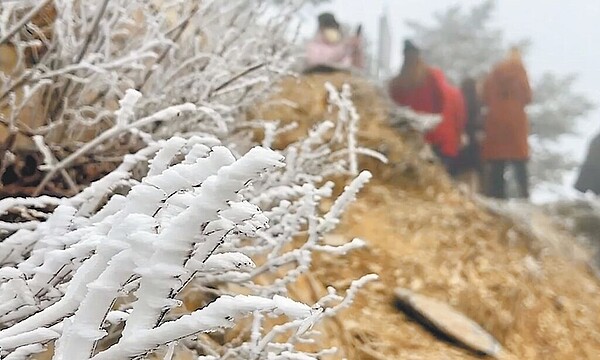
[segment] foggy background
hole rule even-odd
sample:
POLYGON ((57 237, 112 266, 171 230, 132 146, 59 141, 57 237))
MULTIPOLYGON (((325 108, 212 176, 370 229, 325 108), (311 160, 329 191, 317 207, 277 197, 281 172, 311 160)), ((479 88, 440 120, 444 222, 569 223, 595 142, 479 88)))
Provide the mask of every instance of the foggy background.
MULTIPOLYGON (((587 116, 581 118, 578 125, 579 134, 575 136, 564 135, 559 143, 561 150, 571 154, 578 163, 582 162, 592 136, 597 133, 600 127, 600 110, 597 106, 600 100, 600 74, 598 62, 600 58, 600 28, 597 23, 600 16, 600 2, 585 0, 560 1, 534 0, 524 1, 516 0, 496 1, 491 25, 503 31, 506 41, 510 43, 525 39, 530 39, 530 45, 525 55, 526 65, 532 84, 545 72, 551 72, 558 75, 577 74, 578 78, 573 89, 587 96, 596 106, 587 116)), ((458 4, 467 12, 472 6, 482 4, 482 0, 432 0, 425 2, 421 0, 372 0, 367 2, 360 0, 332 0, 316 6, 309 7, 304 15, 306 22, 301 33, 307 37, 312 35, 316 28, 315 15, 322 11, 332 11, 338 20, 355 28, 359 24, 363 24, 363 34, 372 41, 377 38, 378 22, 382 13, 386 12, 392 31, 392 71, 396 72, 402 63, 401 46, 404 39, 411 36, 410 28, 406 25, 406 21, 410 20, 429 25, 433 24, 434 13, 443 11, 458 4)), ((562 188, 552 190, 569 192, 578 172, 578 168, 566 175, 562 188)), ((543 192, 538 189, 533 195, 534 200, 545 200, 552 197, 552 193, 543 192)))

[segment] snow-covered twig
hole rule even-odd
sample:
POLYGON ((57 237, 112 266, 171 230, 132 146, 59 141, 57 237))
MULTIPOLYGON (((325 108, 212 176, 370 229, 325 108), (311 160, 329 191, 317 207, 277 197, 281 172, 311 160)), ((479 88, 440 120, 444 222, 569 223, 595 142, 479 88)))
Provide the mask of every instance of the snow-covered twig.
MULTIPOLYGON (((322 215, 321 200, 332 196, 333 183, 325 181, 328 175, 357 173, 360 154, 374 155, 356 143, 359 117, 352 104, 349 86, 344 87, 332 105, 339 107, 338 121, 319 124, 305 137, 279 153, 267 149, 278 136, 292 127, 261 123, 267 131, 262 148, 234 134, 248 124, 248 109, 272 93, 275 81, 289 72, 296 48, 285 40, 302 0, 284 0, 282 7, 272 8, 269 0, 245 1, 166 2, 153 9, 154 3, 122 0, 77 3, 70 0, 55 0, 56 20, 43 42, 45 54, 33 68, 20 68, 2 89, 0 104, 13 104, 10 122, 21 135, 34 132, 18 120, 22 111, 36 99, 27 90, 24 103, 8 102, 22 89, 50 88, 38 107, 47 110, 50 123, 35 131, 38 147, 45 157, 47 173, 37 192, 85 155, 98 159, 120 140, 140 139, 116 169, 90 185, 76 184, 84 190, 69 198, 1 199, 0 210, 7 211, 17 207, 54 209, 45 221, 3 224, 8 228, 26 227, 0 241, 0 356, 18 359, 40 351, 48 341, 56 339, 54 359, 132 359, 177 341, 182 346, 189 346, 189 335, 231 327, 235 319, 246 315, 254 317, 245 334, 236 344, 214 344, 198 338, 196 347, 214 358, 297 359, 318 358, 320 353, 306 353, 294 348, 317 334, 309 329, 324 317, 324 310, 287 299, 287 287, 311 268, 313 251, 341 254, 366 244, 357 240, 338 246, 323 245, 322 237, 332 230, 349 202, 369 177, 361 173, 328 213, 322 215), (199 289, 216 300, 183 317, 170 310, 182 305, 178 296, 188 288, 199 289), (289 322, 278 327, 263 327, 269 315, 286 316, 289 322), (86 138, 87 125, 106 124, 94 137, 86 138), (286 343, 276 343, 275 338, 286 330, 295 330, 286 343), (247 295, 237 295, 225 285, 234 284, 247 295), (334 143, 327 136, 332 128, 337 133, 334 143), (254 282, 260 276, 269 281, 254 282), (300 238, 299 247, 290 246, 300 238)), ((19 17, 11 12, 1 16, 0 28, 12 29, 19 17)), ((30 45, 32 41, 15 32, 18 50, 30 45)))

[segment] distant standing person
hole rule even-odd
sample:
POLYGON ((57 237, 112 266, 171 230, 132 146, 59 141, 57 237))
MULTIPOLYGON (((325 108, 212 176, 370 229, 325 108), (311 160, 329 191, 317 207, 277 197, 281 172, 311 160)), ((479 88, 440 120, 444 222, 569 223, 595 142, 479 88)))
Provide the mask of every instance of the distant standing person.
POLYGON ((362 68, 364 64, 361 37, 361 28, 359 27, 355 35, 351 36, 344 36, 340 25, 333 14, 329 13, 323 13, 318 16, 318 29, 313 39, 308 42, 306 46, 306 68, 305 73, 345 71, 355 68, 362 68))
POLYGON ((462 146, 454 163, 452 174, 460 180, 468 184, 472 191, 476 192, 481 189, 482 174, 482 170, 480 146, 480 136, 483 130, 483 123, 481 113, 481 103, 477 88, 477 81, 473 78, 467 78, 462 81, 461 88, 465 104, 466 122, 461 143, 462 146))
POLYGON ((600 195, 600 133, 594 137, 591 143, 585 160, 581 168, 579 176, 575 186, 576 189, 582 192, 590 191, 597 195, 600 195))
POLYGON ((420 49, 407 39, 404 44, 404 61, 400 73, 390 81, 389 88, 390 97, 398 105, 410 107, 413 111, 441 115, 443 120, 432 130, 425 134, 425 139, 432 147, 434 151, 448 171, 451 171, 455 157, 457 156, 460 144, 460 137, 464 123, 464 101, 460 90, 449 84, 441 70, 427 65, 421 56, 420 49))
POLYGON ((529 124, 525 108, 532 100, 532 94, 529 83, 527 73, 523 64, 520 52, 517 48, 512 48, 506 59, 497 64, 485 80, 483 92, 483 100, 487 108, 487 112, 484 127, 484 139, 482 145, 482 157, 489 165, 487 192, 489 196, 497 198, 506 198, 505 173, 506 165, 511 164, 514 170, 518 187, 518 198, 529 198, 527 163, 529 156, 529 148, 528 144, 529 124))

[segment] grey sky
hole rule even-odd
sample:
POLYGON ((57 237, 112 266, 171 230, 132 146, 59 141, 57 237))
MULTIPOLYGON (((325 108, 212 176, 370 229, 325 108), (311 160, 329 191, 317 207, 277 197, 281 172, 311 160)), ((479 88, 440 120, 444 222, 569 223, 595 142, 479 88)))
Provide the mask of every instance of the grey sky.
MULTIPOLYGON (((600 27, 598 22, 600 18, 600 0, 498 0, 493 23, 503 30, 509 42, 525 38, 531 39, 532 45, 526 59, 530 75, 535 79, 548 70, 559 74, 576 73, 580 75, 575 89, 582 92, 600 106, 600 27)), ((353 24, 362 23, 366 34, 374 34, 377 28, 378 16, 386 9, 393 28, 394 38, 394 68, 400 65, 400 42, 410 34, 404 20, 410 19, 430 23, 434 12, 443 10, 455 4, 460 4, 465 7, 481 3, 481 0, 333 0, 329 3, 321 6, 317 10, 332 10, 341 21, 353 24)), ((591 136, 600 128, 600 110, 597 110, 582 122, 582 136, 577 139, 565 140, 562 145, 571 149, 579 160, 583 157, 591 136)))

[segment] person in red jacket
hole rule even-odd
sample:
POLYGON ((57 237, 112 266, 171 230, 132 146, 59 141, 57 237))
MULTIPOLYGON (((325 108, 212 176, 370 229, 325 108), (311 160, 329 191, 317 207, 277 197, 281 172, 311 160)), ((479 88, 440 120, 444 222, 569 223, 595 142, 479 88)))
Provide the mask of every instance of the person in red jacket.
POLYGON ((392 79, 389 86, 390 96, 396 104, 409 107, 416 112, 442 114, 442 121, 432 130, 425 135, 425 140, 429 143, 448 171, 451 171, 453 159, 457 156, 460 146, 460 140, 465 121, 465 115, 464 100, 460 91, 448 83, 442 71, 428 66, 423 60, 419 50, 410 40, 406 40, 404 46, 404 62, 400 74, 392 79))
MULTIPOLYGON (((446 82, 444 91, 446 95, 446 99, 443 112, 443 117, 447 118, 448 127, 447 132, 444 136, 443 143, 449 153, 455 160, 458 155, 463 143, 462 138, 466 123, 466 109, 465 100, 461 90, 458 88, 446 82)), ((451 173, 454 176, 454 163, 451 173)))

